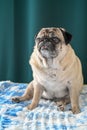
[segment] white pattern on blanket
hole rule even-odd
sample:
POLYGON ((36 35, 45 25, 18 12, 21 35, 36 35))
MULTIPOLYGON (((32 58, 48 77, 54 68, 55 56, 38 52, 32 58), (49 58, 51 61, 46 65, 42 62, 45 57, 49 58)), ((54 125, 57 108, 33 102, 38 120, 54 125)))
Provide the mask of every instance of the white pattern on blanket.
POLYGON ((9 81, 2 81, 4 82, 0 82, 0 130, 79 130, 87 130, 87 86, 84 86, 84 88, 80 96, 79 102, 80 100, 80 105, 81 113, 77 114, 78 115, 73 115, 71 111, 69 111, 70 107, 70 104, 66 106, 66 108, 65 112, 63 112, 59 111, 59 110, 54 102, 47 100, 41 99, 38 105, 38 107, 31 111, 27 110, 26 107, 27 105, 31 103, 31 101, 27 101, 19 103, 13 103, 10 99, 14 96, 19 96, 23 94, 27 86, 27 84, 18 83, 14 83, 9 81))

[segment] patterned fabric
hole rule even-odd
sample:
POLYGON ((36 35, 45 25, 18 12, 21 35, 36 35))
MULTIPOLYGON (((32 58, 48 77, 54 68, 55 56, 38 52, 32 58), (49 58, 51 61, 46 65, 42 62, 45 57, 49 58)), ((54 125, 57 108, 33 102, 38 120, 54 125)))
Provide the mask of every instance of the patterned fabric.
POLYGON ((56 106, 55 102, 54 102, 47 100, 41 99, 38 105, 38 107, 31 111, 27 110, 26 107, 27 105, 31 103, 31 101, 27 101, 19 103, 13 103, 11 100, 11 98, 15 96, 19 96, 23 94, 27 86, 27 84, 18 83, 14 83, 9 81, 3 81, 5 82, 0 82, 0 130, 87 130, 87 86, 84 86, 84 88, 80 96, 80 105, 81 113, 80 113, 76 115, 72 114, 73 113, 69 110, 71 106, 70 105, 70 104, 66 106, 66 110, 63 112, 59 111, 58 107, 56 106))

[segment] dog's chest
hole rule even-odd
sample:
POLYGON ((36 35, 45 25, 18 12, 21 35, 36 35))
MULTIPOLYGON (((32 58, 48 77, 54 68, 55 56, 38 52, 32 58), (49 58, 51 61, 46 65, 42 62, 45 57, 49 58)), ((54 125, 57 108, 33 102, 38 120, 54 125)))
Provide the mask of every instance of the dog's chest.
POLYGON ((57 88, 58 90, 58 86, 62 86, 60 85, 64 84, 65 80, 63 83, 61 75, 61 70, 55 69, 49 69, 47 73, 45 75, 43 79, 43 83, 45 87, 46 85, 46 88, 52 89, 56 88, 55 89, 57 88))
POLYGON ((44 88, 46 92, 49 96, 49 97, 54 98, 52 97, 57 97, 58 98, 66 95, 67 93, 66 92, 67 80, 64 75, 64 73, 61 66, 58 66, 58 63, 56 68, 56 63, 55 66, 47 68, 48 69, 45 68, 44 70, 40 71, 36 71, 37 73, 35 75, 36 79, 44 88))
POLYGON ((61 69, 59 69, 59 70, 55 68, 56 69, 50 69, 46 70, 42 75, 43 75, 42 78, 40 74, 40 80, 39 78, 41 85, 42 83, 42 87, 43 85, 45 89, 47 94, 48 94, 50 98, 56 97, 57 98, 63 97, 63 96, 67 95, 67 87, 66 89, 67 84, 67 80, 63 80, 62 77, 61 73, 62 74, 63 73, 61 69))
POLYGON ((48 79, 54 81, 52 80, 56 80, 57 76, 57 69, 49 69, 46 73, 48 79))
POLYGON ((58 63, 57 65, 52 63, 51 61, 48 62, 49 68, 45 69, 44 72, 45 76, 50 80, 54 81, 58 79, 59 77, 58 78, 58 73, 61 73, 62 71, 62 69, 60 65, 58 63))
POLYGON ((60 86, 60 84, 64 84, 63 83, 61 75, 61 72, 56 69, 55 70, 51 70, 49 71, 44 79, 46 86, 52 88, 53 87, 54 88, 58 86, 60 86))
MULTIPOLYGON (((44 86, 54 86, 60 84, 61 80, 64 80, 62 78, 63 72, 62 67, 57 65, 57 66, 58 67, 54 66, 48 68, 42 69, 42 71, 37 70, 36 72, 37 72, 35 76, 38 77, 36 79, 44 86)), ((51 65, 50 64, 50 66, 51 66, 51 65)))

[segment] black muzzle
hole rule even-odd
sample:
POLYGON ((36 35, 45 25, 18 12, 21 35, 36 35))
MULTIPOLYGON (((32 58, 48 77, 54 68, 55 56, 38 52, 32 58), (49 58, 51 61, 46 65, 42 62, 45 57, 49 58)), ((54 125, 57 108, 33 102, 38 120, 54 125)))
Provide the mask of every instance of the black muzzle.
POLYGON ((42 50, 48 50, 53 51, 55 48, 55 46, 51 38, 45 38, 41 39, 42 40, 38 43, 38 47, 39 51, 42 50))

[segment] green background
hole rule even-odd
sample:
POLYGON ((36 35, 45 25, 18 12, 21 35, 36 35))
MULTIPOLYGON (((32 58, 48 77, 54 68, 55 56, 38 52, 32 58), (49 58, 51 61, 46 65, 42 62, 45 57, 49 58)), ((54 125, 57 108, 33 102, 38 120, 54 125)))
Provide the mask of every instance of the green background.
POLYGON ((82 63, 85 82, 86 84, 87 82, 87 53, 87 12, 87 1, 85 0, 0 0, 0 80, 10 80, 16 82, 29 82, 32 78, 32 72, 30 67, 28 63, 28 61, 32 52, 34 44, 34 37, 37 32, 43 27, 52 27, 50 26, 59 27, 63 27, 73 35, 73 38, 71 42, 72 47, 75 49, 76 53, 80 58, 82 63))

